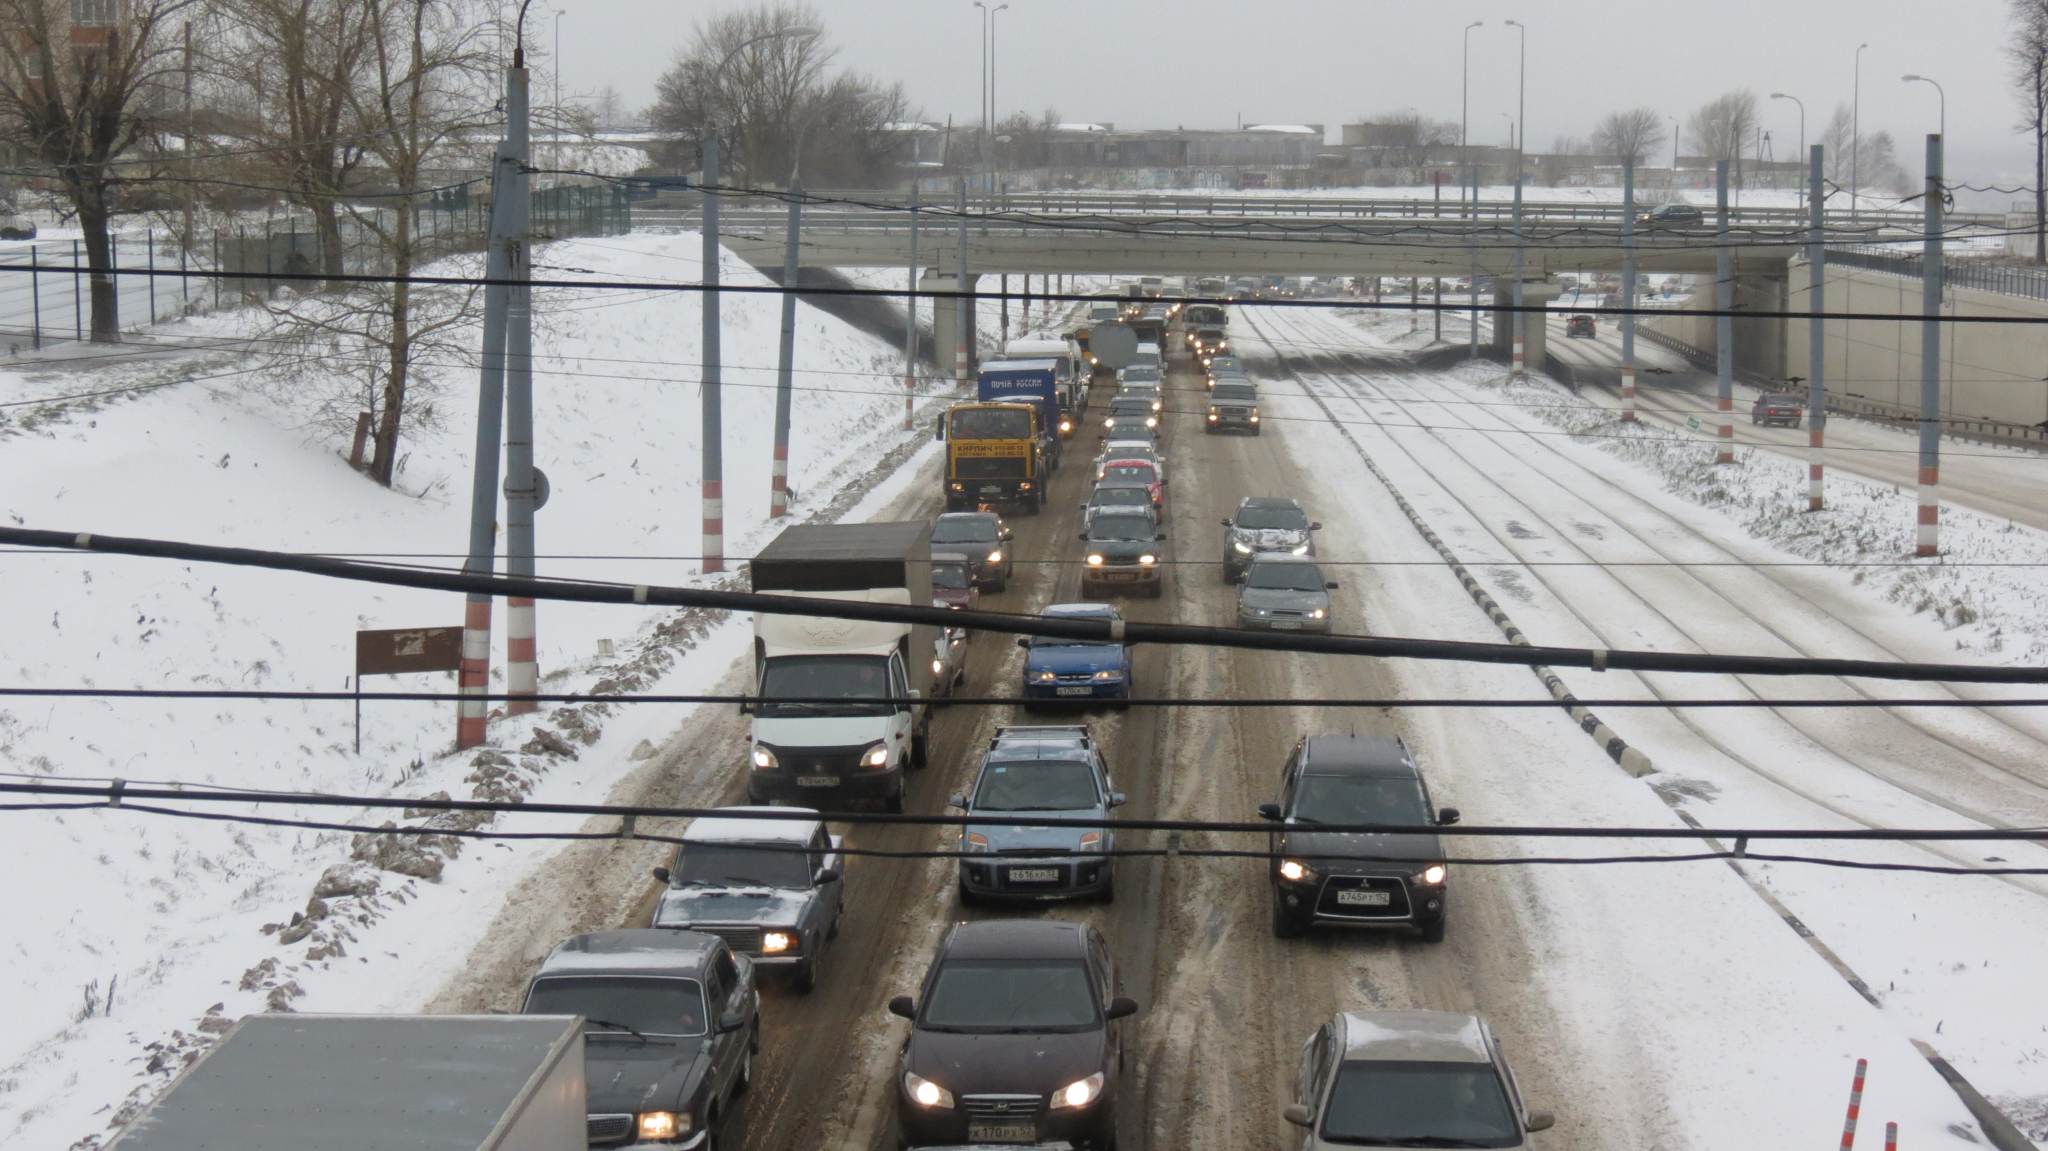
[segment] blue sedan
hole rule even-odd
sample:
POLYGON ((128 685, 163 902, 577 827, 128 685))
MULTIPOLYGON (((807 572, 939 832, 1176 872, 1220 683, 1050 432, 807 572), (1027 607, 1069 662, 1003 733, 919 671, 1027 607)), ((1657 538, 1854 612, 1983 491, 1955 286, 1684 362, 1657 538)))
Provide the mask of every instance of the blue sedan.
MULTIPOLYGON (((1023 637, 1017 643, 1027 651, 1023 674, 1023 695, 1027 709, 1040 701, 1085 704, 1098 700, 1129 700, 1133 665, 1128 645, 1110 640, 1078 640, 1042 637, 1023 637)), ((1114 605, 1096 603, 1050 605, 1042 614, 1048 618, 1121 621, 1120 613, 1114 605)))

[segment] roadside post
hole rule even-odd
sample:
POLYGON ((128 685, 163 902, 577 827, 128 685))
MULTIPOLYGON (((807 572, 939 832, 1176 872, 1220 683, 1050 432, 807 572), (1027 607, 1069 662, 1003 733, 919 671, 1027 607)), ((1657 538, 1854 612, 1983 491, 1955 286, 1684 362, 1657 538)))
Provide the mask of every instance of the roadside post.
POLYGON ((1716 463, 1733 463, 1732 382, 1732 318, 1728 315, 1733 303, 1732 263, 1729 248, 1729 161, 1716 161, 1716 183, 1717 205, 1715 257, 1716 261, 1715 307, 1720 314, 1716 318, 1716 364, 1720 446, 1716 463))
POLYGON ((360 755, 362 678, 367 675, 392 675, 440 671, 461 671, 463 662, 464 629, 453 627, 407 629, 357 630, 355 643, 354 706, 354 751, 360 755))
POLYGON ((1824 508, 1824 445, 1826 417, 1826 396, 1824 378, 1825 357, 1823 320, 1826 267, 1824 204, 1824 145, 1813 144, 1810 153, 1809 195, 1810 238, 1808 255, 1810 291, 1808 402, 1809 440, 1809 510, 1818 511, 1824 508))
POLYGON ((1943 138, 1937 132, 1926 137, 1924 208, 1922 329, 1921 338, 1921 413, 1919 427, 1919 498, 1916 555, 1928 557, 1939 555, 1939 457, 1941 432, 1940 415, 1940 312, 1943 295, 1943 138))
POLYGON ((1839 1151, 1852 1151, 1860 1112, 1861 1098, 1864 1090, 1867 1068, 1867 1060, 1859 1058, 1856 1063, 1849 1103, 1839 1151))
POLYGON ((909 258, 907 270, 904 382, 906 389, 904 415, 904 430, 912 430, 916 380, 917 302, 916 291, 918 286, 919 268, 917 253, 918 229, 918 183, 912 180, 908 203, 909 225, 909 258))

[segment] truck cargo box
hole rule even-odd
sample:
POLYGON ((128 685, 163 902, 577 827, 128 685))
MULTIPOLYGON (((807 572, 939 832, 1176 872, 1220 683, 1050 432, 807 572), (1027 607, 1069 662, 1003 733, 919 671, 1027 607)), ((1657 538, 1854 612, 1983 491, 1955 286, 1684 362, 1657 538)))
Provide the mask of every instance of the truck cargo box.
POLYGON ((856 524, 794 525, 785 529, 748 563, 752 590, 763 593, 804 591, 815 592, 858 591, 873 588, 897 587, 910 589, 909 603, 924 605, 930 602, 930 524, 925 521, 856 524))

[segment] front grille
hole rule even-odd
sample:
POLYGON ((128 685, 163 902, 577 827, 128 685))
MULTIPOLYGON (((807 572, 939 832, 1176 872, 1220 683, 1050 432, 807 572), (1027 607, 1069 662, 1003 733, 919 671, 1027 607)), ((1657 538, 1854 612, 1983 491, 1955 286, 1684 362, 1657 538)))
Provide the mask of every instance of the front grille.
POLYGON ((1270 614, 1274 617, 1287 618, 1300 618, 1304 617, 1306 613, 1298 610, 1276 608, 1270 610, 1270 614))
POLYGON ((1068 849, 1056 847, 1023 847, 999 849, 996 854, 1002 855, 1036 857, 1068 854, 1068 849))
POLYGON ((1016 1122, 1035 1118, 1045 1097, 1034 1095, 983 1094, 961 1096, 960 1101, 970 1120, 988 1122, 1016 1122))
POLYGON ((1079 683, 1092 682, 1095 676, 1092 672, 1070 674, 1062 673, 1057 676, 1057 681, 1067 683, 1079 683))
POLYGON ((731 927, 693 926, 691 930, 714 936, 724 941, 731 950, 744 954, 758 954, 761 948, 761 929, 752 927, 731 927))
POLYGON ((587 1116, 587 1144, 594 1145, 624 1140, 633 1134, 636 1116, 632 1114, 594 1114, 587 1116))
POLYGON ((1360 919, 1404 919, 1410 917, 1411 911, 1406 885, 1399 877, 1332 876, 1325 881, 1316 909, 1319 915, 1360 919), (1390 897, 1389 902, 1381 907, 1339 903, 1339 892, 1356 890, 1387 892, 1390 897))
POLYGON ((860 751, 849 754, 810 755, 782 756, 782 766, 787 770, 799 775, 836 775, 849 774, 854 771, 860 759, 860 751))

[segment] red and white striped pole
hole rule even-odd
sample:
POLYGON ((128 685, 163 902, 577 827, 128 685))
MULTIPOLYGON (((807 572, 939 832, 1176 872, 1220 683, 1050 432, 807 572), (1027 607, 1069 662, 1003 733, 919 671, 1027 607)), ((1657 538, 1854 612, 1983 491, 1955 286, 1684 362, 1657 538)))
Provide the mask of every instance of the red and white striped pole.
MULTIPOLYGON (((536 645, 535 600, 523 597, 508 597, 507 666, 507 695, 530 696, 537 694, 539 685, 536 645)), ((506 708, 507 715, 527 714, 539 710, 538 702, 530 698, 508 700, 506 708)))
POLYGON ((465 697, 458 702, 458 726, 457 749, 462 750, 482 745, 486 740, 487 702, 482 697, 488 689, 492 600, 489 595, 471 594, 466 599, 461 661, 458 676, 458 694, 465 697))
POLYGON ((1624 312, 1621 321, 1622 364, 1620 370, 1620 378, 1623 409, 1620 419, 1624 422, 1637 422, 1635 343, 1636 332, 1637 280, 1638 275, 1634 248, 1635 206, 1635 170, 1633 157, 1624 159, 1624 192, 1621 228, 1623 247, 1623 290, 1624 312))
POLYGON ((1858 1058, 1840 1147, 1840 1151, 1852 1151, 1860 1112, 1861 1099, 1864 1089, 1868 1061, 1858 1058))
POLYGON ((1921 412, 1919 426, 1919 499, 1916 554, 1927 557, 1939 555, 1939 454, 1941 433, 1940 414, 1940 314, 1943 292, 1943 179, 1942 136, 1930 133, 1926 141, 1925 234, 1923 245, 1923 315, 1921 345, 1921 412))
POLYGON ((1896 1122, 1888 1122, 1886 1126, 1885 1151, 1897 1151, 1897 1142, 1898 1126, 1896 1122))
POLYGON ((706 574, 724 572, 723 553, 723 517, 722 480, 706 479, 702 481, 703 501, 703 539, 700 571, 706 574))

